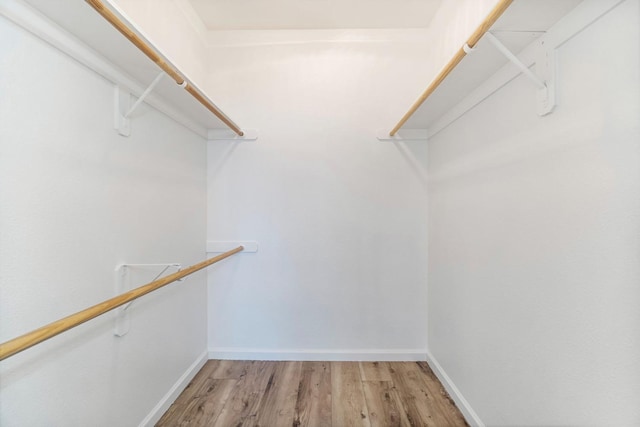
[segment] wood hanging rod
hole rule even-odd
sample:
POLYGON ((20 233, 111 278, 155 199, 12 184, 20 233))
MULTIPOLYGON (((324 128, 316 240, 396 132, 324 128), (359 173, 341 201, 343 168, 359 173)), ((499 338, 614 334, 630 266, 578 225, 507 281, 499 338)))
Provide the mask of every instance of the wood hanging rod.
POLYGON ((100 0, 84 0, 91 6, 113 26, 130 41, 149 58, 154 62, 178 84, 183 87, 199 102, 239 136, 244 136, 244 132, 228 117, 211 102, 201 90, 188 81, 163 58, 161 54, 144 40, 132 29, 124 22, 100 0))
POLYGON ((390 132, 390 136, 394 136, 399 130, 426 100, 438 87, 462 60, 466 55, 465 47, 473 48, 483 36, 494 24, 504 12, 513 2, 513 0, 500 0, 489 14, 477 28, 467 41, 465 46, 461 47, 435 78, 424 92, 415 102, 407 112, 390 132))
POLYGON ((0 361, 5 359, 57 335, 105 313, 189 275, 244 250, 243 245, 236 248, 172 274, 127 292, 71 315, 51 323, 4 343, 0 344, 0 361))

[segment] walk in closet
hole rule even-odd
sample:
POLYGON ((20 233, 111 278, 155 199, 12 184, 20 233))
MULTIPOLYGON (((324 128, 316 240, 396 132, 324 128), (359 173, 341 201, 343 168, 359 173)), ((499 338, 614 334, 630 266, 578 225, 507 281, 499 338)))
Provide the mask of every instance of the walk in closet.
POLYGON ((640 0, 241 0, 0 0, 0 426, 262 425, 266 426, 511 425, 640 425, 640 141, 640 0))

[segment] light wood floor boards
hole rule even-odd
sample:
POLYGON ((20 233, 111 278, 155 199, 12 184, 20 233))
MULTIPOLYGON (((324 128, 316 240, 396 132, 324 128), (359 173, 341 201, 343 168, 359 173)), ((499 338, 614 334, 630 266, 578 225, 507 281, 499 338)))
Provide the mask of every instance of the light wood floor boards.
POLYGON ((157 426, 175 426, 328 427, 454 426, 466 426, 465 421, 431 370, 426 362, 296 362, 228 361, 211 360, 207 363, 159 421, 157 426))

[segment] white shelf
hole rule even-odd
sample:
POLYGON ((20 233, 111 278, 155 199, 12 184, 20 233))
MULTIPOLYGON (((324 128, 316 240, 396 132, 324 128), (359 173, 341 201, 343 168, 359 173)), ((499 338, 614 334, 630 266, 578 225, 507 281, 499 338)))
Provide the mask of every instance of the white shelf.
MULTIPOLYGON (((41 0, 26 0, 27 3, 55 24, 112 64, 119 71, 136 83, 139 88, 145 88, 154 80, 161 71, 159 67, 127 39, 88 4, 83 0, 65 1, 41 0)), ((206 138, 209 129, 229 129, 226 125, 170 78, 165 76, 154 89, 151 99, 162 102, 178 115, 184 117, 183 122, 206 138)), ((126 23, 139 34, 145 36, 130 22, 126 23)), ((158 52, 162 54, 162 50, 154 46, 158 52)), ((48 41, 42 34, 37 34, 48 41)), ((26 28, 36 33, 32 28, 26 28)))
MULTIPOLYGON (((458 65, 407 121, 401 129, 431 129, 433 125, 483 83, 508 64, 514 67, 484 36, 476 45, 471 53, 467 54, 458 65)), ((537 40, 559 20, 579 4, 580 0, 517 0, 510 6, 489 30, 512 52, 517 54, 537 40)), ((531 102, 536 103, 535 93, 531 102)))

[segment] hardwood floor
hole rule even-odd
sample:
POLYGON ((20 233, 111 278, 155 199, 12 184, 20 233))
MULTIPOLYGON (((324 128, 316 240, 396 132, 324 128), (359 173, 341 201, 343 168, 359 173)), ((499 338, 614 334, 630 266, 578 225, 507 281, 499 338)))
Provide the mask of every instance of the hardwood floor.
POLYGON ((463 426, 467 424, 431 370, 426 362, 281 362, 259 361, 226 361, 212 360, 207 363, 159 421, 157 426, 208 426, 319 427, 323 426, 342 427, 356 426, 375 427, 406 426, 463 426))

